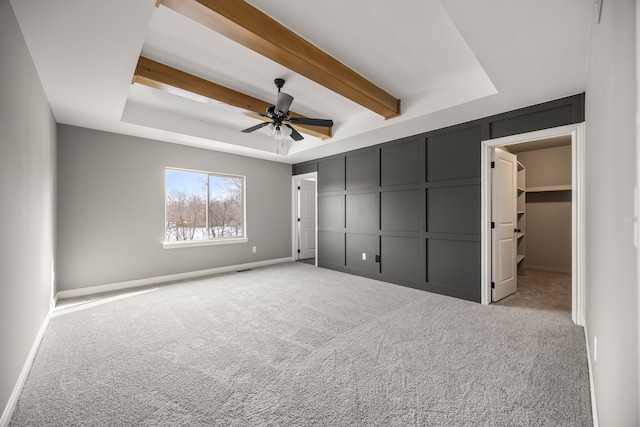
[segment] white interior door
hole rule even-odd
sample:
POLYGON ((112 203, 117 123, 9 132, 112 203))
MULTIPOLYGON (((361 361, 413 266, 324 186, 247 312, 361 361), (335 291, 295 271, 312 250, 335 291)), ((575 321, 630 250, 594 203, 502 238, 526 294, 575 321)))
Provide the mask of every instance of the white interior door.
POLYGON ((306 259, 315 257, 316 247, 316 182, 312 180, 302 180, 299 185, 298 198, 298 236, 299 240, 298 245, 299 252, 298 259, 306 259))
POLYGON ((497 301, 517 291, 517 278, 516 259, 517 243, 516 239, 517 219, 517 156, 496 147, 493 158, 495 165, 492 169, 492 207, 491 211, 492 223, 492 301, 497 301))

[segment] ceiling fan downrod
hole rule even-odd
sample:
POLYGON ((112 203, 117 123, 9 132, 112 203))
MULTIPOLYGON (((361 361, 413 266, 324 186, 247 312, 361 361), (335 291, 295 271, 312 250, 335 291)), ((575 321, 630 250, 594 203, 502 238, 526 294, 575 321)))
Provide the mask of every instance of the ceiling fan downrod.
POLYGON ((278 92, 280 92, 280 91, 284 85, 285 84, 285 80, 281 78, 276 78, 274 81, 275 84, 278 89, 278 92))

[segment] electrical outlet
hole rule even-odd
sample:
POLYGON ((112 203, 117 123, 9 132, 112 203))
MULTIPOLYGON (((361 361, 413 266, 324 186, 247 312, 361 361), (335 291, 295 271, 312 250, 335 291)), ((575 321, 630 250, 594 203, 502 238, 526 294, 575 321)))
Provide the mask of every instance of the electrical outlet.
POLYGON ((597 338, 598 337, 594 336, 594 347, 593 356, 594 362, 597 362, 597 347, 598 341, 597 343, 597 338))
POLYGON ((252 251, 254 253, 256 253, 257 249, 256 246, 253 246, 252 251))
POLYGON ((366 260, 366 253, 362 253, 362 260, 366 260))

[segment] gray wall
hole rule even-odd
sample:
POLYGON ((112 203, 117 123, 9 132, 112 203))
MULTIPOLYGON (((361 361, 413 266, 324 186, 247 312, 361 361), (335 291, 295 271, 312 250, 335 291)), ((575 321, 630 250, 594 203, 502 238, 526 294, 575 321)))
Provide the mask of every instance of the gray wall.
POLYGON ((597 15, 592 17, 590 56, 588 70, 586 113, 587 132, 586 149, 586 322, 590 346, 600 426, 640 426, 638 367, 638 279, 636 271, 637 253, 633 243, 633 224, 630 220, 634 215, 633 205, 637 166, 635 122, 637 94, 636 79, 636 3, 632 0, 604 2, 601 24, 597 24, 597 15), (596 337, 598 341, 596 362, 594 341, 596 337))
POLYGON ((56 139, 55 122, 15 16, 8 0, 0 0, 0 199, 0 338, 0 414, 4 411, 40 328, 47 315, 52 297, 52 263, 54 250, 55 156, 56 139))
POLYGON ((58 290, 67 290, 266 260, 291 256, 291 170, 289 165, 133 137, 64 125, 58 125, 58 290), (248 243, 173 249, 163 249, 164 229, 165 166, 242 175, 246 175, 246 190, 248 243), (252 246, 257 246, 257 253, 252 253, 252 246))
MULTIPOLYGON (((571 246, 572 222, 571 218, 572 200, 571 190, 564 191, 540 192, 527 192, 526 197, 526 212, 525 216, 526 240, 526 262, 527 268, 536 268, 545 270, 571 273, 572 263, 572 251, 571 246)), ((526 188, 559 185, 571 185, 572 181, 571 172, 571 145, 552 148, 521 152, 517 153, 518 160, 525 166, 526 188)))

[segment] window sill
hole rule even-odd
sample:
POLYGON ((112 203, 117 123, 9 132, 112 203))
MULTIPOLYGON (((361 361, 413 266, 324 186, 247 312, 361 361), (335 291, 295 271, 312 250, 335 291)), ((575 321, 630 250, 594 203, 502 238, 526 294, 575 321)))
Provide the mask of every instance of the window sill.
POLYGON ((211 246, 230 244, 247 243, 249 238, 227 238, 225 239, 196 240, 189 241, 167 242, 162 242, 163 249, 175 249, 188 247, 211 246))

